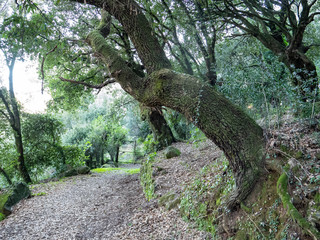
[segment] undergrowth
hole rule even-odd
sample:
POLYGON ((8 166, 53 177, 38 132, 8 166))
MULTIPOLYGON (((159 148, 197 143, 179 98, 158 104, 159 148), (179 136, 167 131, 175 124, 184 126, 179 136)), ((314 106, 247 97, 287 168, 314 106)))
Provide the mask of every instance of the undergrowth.
POLYGON ((216 160, 213 164, 206 166, 200 171, 199 176, 195 178, 193 182, 185 188, 181 196, 180 211, 184 220, 193 222, 201 230, 209 232, 214 236, 216 232, 215 219, 217 215, 218 208, 226 198, 229 192, 233 189, 234 183, 233 177, 231 171, 228 167, 228 162, 224 156, 216 160))
POLYGON ((147 200, 149 201, 155 197, 155 193, 154 192, 155 188, 154 183, 152 178, 152 174, 153 170, 152 169, 152 165, 155 159, 156 153, 156 152, 149 154, 147 158, 143 163, 141 167, 140 182, 143 189, 143 191, 147 200))

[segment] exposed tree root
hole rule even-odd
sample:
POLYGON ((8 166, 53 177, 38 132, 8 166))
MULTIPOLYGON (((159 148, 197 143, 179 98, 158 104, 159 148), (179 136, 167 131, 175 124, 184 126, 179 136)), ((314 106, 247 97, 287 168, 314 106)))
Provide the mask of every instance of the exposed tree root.
POLYGON ((280 197, 284 207, 287 209, 289 214, 292 219, 298 223, 298 224, 302 229, 304 231, 315 239, 315 240, 320 239, 320 232, 305 219, 298 211, 292 203, 290 199, 291 198, 288 192, 288 188, 287 185, 288 181, 288 177, 286 173, 282 173, 277 182, 277 190, 278 194, 280 197))

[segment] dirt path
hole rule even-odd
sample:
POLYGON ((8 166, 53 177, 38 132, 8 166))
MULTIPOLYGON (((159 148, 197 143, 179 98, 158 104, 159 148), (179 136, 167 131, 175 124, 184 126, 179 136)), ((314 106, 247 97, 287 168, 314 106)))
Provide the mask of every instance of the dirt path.
POLYGON ((13 214, 0 223, 0 239, 15 239, 19 240, 26 239, 101 239, 110 239, 119 228, 129 224, 128 221, 134 210, 142 207, 148 208, 140 188, 137 174, 133 175, 114 173, 106 174, 95 174, 70 178, 63 182, 49 183, 39 186, 37 191, 41 190, 47 192, 47 195, 33 197, 24 201, 16 207, 13 214))
POLYGON ((175 209, 168 211, 158 207, 156 201, 146 202, 139 181, 139 174, 130 175, 125 173, 111 172, 107 173, 98 173, 67 178, 62 181, 36 185, 31 192, 38 195, 20 202, 14 209, 13 214, 0 223, 0 240, 41 240, 45 239, 56 240, 87 239, 110 240, 148 240, 179 239, 190 240, 207 239, 203 233, 189 227, 179 216, 179 211, 175 209))
MULTIPOLYGON (((90 239, 107 240, 194 240, 212 239, 209 234, 195 229, 189 224, 181 220, 178 207, 168 211, 158 205, 156 200, 146 202, 139 181, 139 174, 130 175, 122 172, 110 172, 108 173, 99 173, 68 178, 58 182, 51 182, 35 186, 32 192, 44 196, 36 196, 23 201, 16 206, 12 215, 0 223, 0 240, 41 240, 45 239, 56 240, 90 239)), ((220 156, 221 152, 214 150, 212 143, 204 142, 195 148, 190 144, 177 143, 173 144, 183 152, 180 157, 172 159, 163 159, 156 164, 165 170, 166 174, 158 176, 155 183, 157 187, 156 195, 161 196, 171 191, 180 193, 183 186, 191 180, 203 166, 220 156)), ((161 152, 157 154, 160 158, 164 154, 161 152)))

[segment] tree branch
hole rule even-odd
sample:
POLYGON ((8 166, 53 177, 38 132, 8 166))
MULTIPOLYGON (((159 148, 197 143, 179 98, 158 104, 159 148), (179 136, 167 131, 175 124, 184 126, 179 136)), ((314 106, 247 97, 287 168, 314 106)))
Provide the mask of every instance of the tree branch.
POLYGON ((8 115, 5 116, 9 118, 7 118, 9 121, 11 125, 13 121, 14 123, 14 117, 13 113, 10 108, 9 105, 9 104, 4 95, 3 94, 3 89, 0 88, 0 97, 6 108, 8 115))
POLYGON ((108 85, 109 84, 116 82, 114 79, 111 79, 107 80, 104 82, 98 85, 95 85, 80 81, 73 80, 62 78, 64 77, 59 77, 60 80, 65 82, 69 82, 75 84, 77 84, 85 86, 89 88, 98 89, 100 89, 108 85))
POLYGON ((10 119, 8 115, 2 110, 0 110, 0 112, 10 123, 10 119))
POLYGON ((44 87, 44 77, 45 79, 44 70, 44 63, 48 55, 53 52, 57 49, 57 44, 56 46, 44 55, 41 63, 41 67, 42 81, 41 88, 41 92, 43 95, 44 87))

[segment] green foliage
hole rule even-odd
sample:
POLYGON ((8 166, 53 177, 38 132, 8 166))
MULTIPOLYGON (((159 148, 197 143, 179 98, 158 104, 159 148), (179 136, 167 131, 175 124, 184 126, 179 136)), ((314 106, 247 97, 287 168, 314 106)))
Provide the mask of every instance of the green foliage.
POLYGON ((53 20, 53 15, 48 15, 45 17, 39 13, 34 12, 34 8, 32 8, 33 13, 28 17, 20 12, 15 12, 14 8, 13 10, 14 13, 10 16, 4 19, 1 25, 0 44, 0 49, 3 51, 7 58, 12 58, 14 57, 18 59, 23 60, 26 54, 37 56, 39 52, 43 51, 42 46, 48 37, 53 33, 52 29, 48 26, 53 20))
POLYGON ((144 141, 141 139, 139 139, 139 143, 140 142, 142 141, 143 146, 143 150, 145 154, 149 154, 155 151, 157 146, 159 142, 154 140, 153 135, 151 134, 149 134, 144 141))
MULTIPOLYGON (((18 163, 17 161, 18 157, 17 151, 16 153, 14 142, 13 135, 10 129, 1 129, 1 125, 0 128, 0 167, 4 169, 7 173, 8 175, 13 177, 14 176, 18 174, 17 167, 16 167, 18 163)), ((8 186, 8 184, 6 180, 2 174, 0 174, 0 188, 7 186, 8 186)))
POLYGON ((154 188, 155 188, 153 179, 152 178, 153 168, 152 170, 152 165, 155 160, 156 154, 157 154, 155 151, 154 153, 150 153, 147 158, 143 163, 140 170, 140 182, 144 192, 146 199, 149 201, 155 197, 154 188))
POLYGON ((60 138, 62 131, 62 123, 56 119, 49 115, 39 114, 25 114, 24 120, 22 124, 22 131, 25 153, 25 157, 26 163, 29 169, 35 169, 36 167, 38 173, 45 170, 47 167, 52 166, 58 168, 65 163, 65 154, 61 145, 60 138))
POLYGON ((298 98, 294 88, 290 83, 290 74, 286 67, 281 63, 273 53, 265 48, 256 40, 252 38, 247 38, 243 40, 226 40, 220 43, 217 47, 217 51, 219 55, 218 61, 218 65, 221 81, 220 91, 238 105, 247 111, 249 115, 257 119, 264 118, 266 126, 269 126, 273 114, 277 115, 278 121, 284 112, 295 107, 299 98, 298 98), (224 66, 228 62, 228 69, 224 66))
POLYGON ((10 194, 6 192, 7 193, 4 193, 0 194, 0 221, 2 221, 5 217, 3 210, 3 208, 8 199, 8 198, 10 195, 10 194))
POLYGON ((83 106, 72 113, 66 113, 61 114, 60 119, 65 123, 66 129, 66 133, 62 136, 62 140, 65 144, 81 146, 84 149, 86 149, 85 155, 87 156, 86 163, 91 168, 96 168, 102 166, 105 162, 105 153, 108 153, 112 161, 116 161, 119 153, 119 149, 127 140, 128 131, 124 126, 123 120, 127 110, 117 107, 119 99, 120 104, 122 93, 115 90, 114 99, 110 99, 110 94, 104 94, 101 99, 97 99, 97 101, 86 106, 83 106), (104 102, 101 105, 101 100, 104 102))
POLYGON ((216 229, 213 223, 215 219, 218 209, 227 197, 228 193, 230 193, 234 186, 234 182, 230 168, 228 168, 228 163, 225 157, 220 158, 214 164, 204 167, 200 172, 198 177, 189 185, 185 188, 181 196, 180 211, 184 220, 193 222, 197 225, 199 229, 215 234, 216 229), (226 172, 226 175, 221 173, 226 172))
POLYGON ((85 152, 87 148, 86 146, 82 146, 66 145, 68 146, 63 146, 63 151, 65 155, 65 164, 72 167, 79 167, 84 165, 86 160, 87 160, 87 156, 85 156, 85 152))
POLYGON ((191 123, 187 121, 185 117, 181 114, 172 110, 168 109, 167 108, 164 112, 163 110, 165 118, 169 126, 173 133, 175 138, 179 140, 188 140, 191 136, 191 131, 194 127, 191 123))

